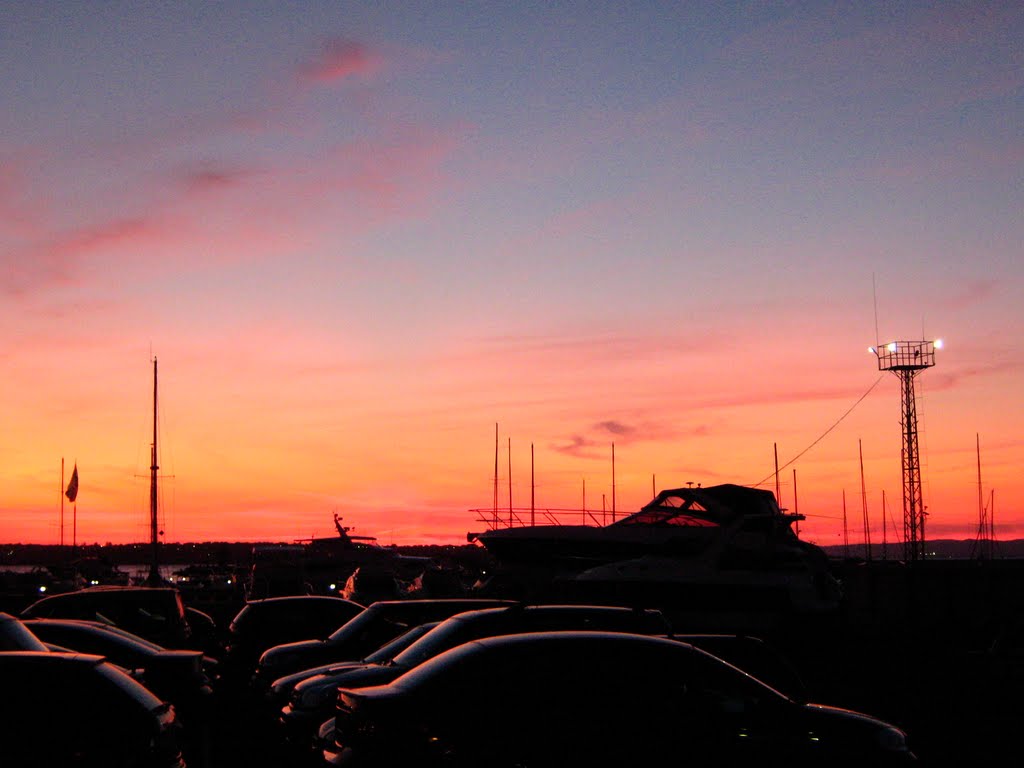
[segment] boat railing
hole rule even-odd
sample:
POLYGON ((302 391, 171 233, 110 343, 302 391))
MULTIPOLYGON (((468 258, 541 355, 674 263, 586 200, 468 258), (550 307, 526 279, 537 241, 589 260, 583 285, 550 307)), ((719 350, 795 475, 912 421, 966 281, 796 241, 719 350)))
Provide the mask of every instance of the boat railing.
POLYGON ((482 508, 468 510, 476 515, 476 521, 485 525, 491 530, 535 526, 578 525, 602 527, 614 521, 618 517, 609 510, 599 510, 558 508, 506 508, 482 508))

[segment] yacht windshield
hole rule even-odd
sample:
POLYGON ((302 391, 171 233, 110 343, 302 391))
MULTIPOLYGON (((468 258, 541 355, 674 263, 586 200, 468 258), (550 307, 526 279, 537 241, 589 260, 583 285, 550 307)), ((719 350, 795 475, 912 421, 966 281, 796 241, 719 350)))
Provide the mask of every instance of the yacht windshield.
POLYGON ((616 525, 666 526, 719 527, 719 523, 714 517, 716 516, 696 500, 677 495, 666 495, 658 500, 657 506, 651 505, 619 521, 616 525))

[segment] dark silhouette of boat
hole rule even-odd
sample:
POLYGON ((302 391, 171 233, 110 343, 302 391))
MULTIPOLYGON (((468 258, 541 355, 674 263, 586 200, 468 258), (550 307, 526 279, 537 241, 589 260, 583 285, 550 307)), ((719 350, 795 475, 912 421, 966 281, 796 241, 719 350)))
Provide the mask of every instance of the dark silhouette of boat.
POLYGON ((697 610, 747 610, 751 609, 817 611, 835 609, 840 595, 823 550, 798 538, 791 525, 804 516, 781 511, 770 491, 730 484, 707 487, 689 487, 664 490, 640 510, 604 526, 564 525, 536 525, 497 529, 469 536, 482 544, 504 566, 504 575, 543 572, 562 583, 573 595, 616 600, 620 602, 683 602, 697 610))

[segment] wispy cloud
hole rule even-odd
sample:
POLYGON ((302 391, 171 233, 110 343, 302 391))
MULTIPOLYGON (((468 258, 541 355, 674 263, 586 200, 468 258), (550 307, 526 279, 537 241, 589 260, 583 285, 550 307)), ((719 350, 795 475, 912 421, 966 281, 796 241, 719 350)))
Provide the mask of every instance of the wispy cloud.
POLYGON ((82 258, 103 248, 118 248, 141 241, 148 241, 160 231, 160 226, 156 221, 143 217, 115 219, 42 237, 25 247, 9 258, 9 265, 0 278, 0 290, 11 296, 23 296, 58 285, 70 284, 82 258))
MULTIPOLYGON (((622 446, 646 442, 670 440, 679 436, 680 432, 676 428, 662 424, 650 422, 626 423, 620 420, 610 419, 595 423, 588 428, 554 443, 550 447, 554 452, 575 458, 607 460, 611 443, 622 446)), ((700 436, 707 435, 707 426, 699 426, 689 431, 689 435, 700 436)))
POLYGON ((555 452, 576 458, 593 459, 605 459, 607 445, 587 438, 576 433, 567 438, 565 442, 553 444, 551 447, 555 452), (600 452, 597 450, 600 445, 600 452))
POLYGON ((222 166, 212 162, 203 164, 198 167, 184 171, 183 176, 183 182, 187 191, 201 193, 236 188, 258 172, 254 169, 233 168, 222 166))
POLYGON ((965 365, 952 370, 947 369, 937 370, 929 378, 928 383, 929 389, 937 391, 952 389, 970 380, 979 379, 987 379, 994 376, 1016 373, 1024 369, 1024 364, 1015 360, 1009 360, 987 364, 965 365))
POLYGON ((339 82, 357 76, 368 76, 377 72, 383 65, 383 58, 378 52, 369 50, 363 43, 341 38, 336 38, 327 41, 317 55, 309 61, 299 67, 298 76, 301 82, 308 84, 323 84, 339 82))
POLYGON ((598 429, 607 432, 613 435, 628 437, 635 433, 635 428, 617 421, 610 420, 601 422, 594 426, 598 429))
POLYGON ((998 282, 991 280, 975 280, 959 286, 956 292, 947 299, 945 304, 948 309, 957 310, 962 310, 977 306, 993 296, 998 288, 998 282))

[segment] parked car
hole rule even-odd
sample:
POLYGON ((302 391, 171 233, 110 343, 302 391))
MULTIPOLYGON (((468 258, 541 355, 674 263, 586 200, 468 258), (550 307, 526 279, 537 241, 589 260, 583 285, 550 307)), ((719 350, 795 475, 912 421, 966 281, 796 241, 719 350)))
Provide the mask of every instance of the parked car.
POLYGON ((790 660, 763 639, 748 635, 736 634, 670 634, 669 638, 688 643, 729 663, 761 681, 795 701, 805 702, 810 699, 809 693, 802 677, 790 660))
POLYGON ((216 661, 205 657, 201 651, 169 650, 124 630, 97 622, 71 619, 26 619, 21 623, 35 636, 45 643, 67 651, 98 655, 123 668, 160 698, 172 703, 187 720, 192 713, 201 714, 208 706, 212 690, 210 670, 216 670, 216 661))
POLYGON ((0 612, 0 651, 28 651, 45 652, 49 650, 43 642, 24 626, 23 622, 9 614, 0 612))
POLYGON ((295 595, 247 601, 228 626, 228 638, 223 659, 225 676, 232 679, 241 678, 247 683, 262 653, 273 646, 309 638, 325 638, 364 610, 365 606, 353 601, 331 596, 295 595))
POLYGON ((314 675, 295 685, 288 702, 280 711, 280 720, 288 740, 301 745, 313 744, 316 731, 334 709, 339 687, 364 687, 389 683, 407 671, 451 648, 479 638, 518 633, 557 630, 600 630, 649 634, 664 634, 670 627, 659 611, 603 606, 568 605, 516 605, 460 613, 446 619, 392 658, 374 662, 370 660, 314 675))
POLYGON ((0 652, 0 678, 3 682, 4 695, 0 697, 0 739, 4 768, 26 768, 45 765, 66 768, 183 768, 175 710, 116 666, 95 655, 42 652, 0 652))
POLYGON ((313 639, 279 645, 269 649, 261 655, 253 677, 253 685, 262 696, 275 679, 297 671, 329 663, 361 659, 384 644, 413 627, 431 621, 439 620, 466 611, 509 604, 513 601, 486 599, 425 599, 419 600, 377 601, 324 639, 313 639))
POLYGON ((441 622, 429 622, 417 626, 385 644, 363 659, 355 661, 337 662, 299 671, 275 680, 268 691, 266 697, 267 706, 272 712, 275 718, 279 717, 281 708, 288 702, 292 692, 297 685, 308 679, 321 676, 334 675, 349 669, 361 667, 365 665, 385 665, 411 644, 438 625, 441 622))
POLYGON ((55 595, 40 599, 21 612, 21 618, 63 618, 91 620, 115 625, 166 648, 179 649, 199 649, 216 656, 219 649, 219 643, 214 622, 206 613, 185 606, 177 589, 166 587, 121 587, 98 586, 55 595))
POLYGON ((335 723, 335 745, 323 752, 328 764, 359 766, 411 765, 424 766, 607 766, 676 764, 689 766, 766 765, 876 766, 905 764, 916 760, 901 729, 869 716, 827 706, 797 703, 719 658, 681 641, 626 633, 586 632, 548 632, 493 637, 472 641, 432 658, 386 685, 363 688, 340 688, 335 723))

